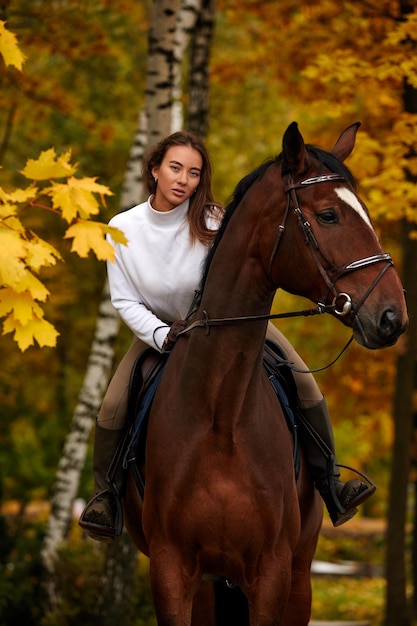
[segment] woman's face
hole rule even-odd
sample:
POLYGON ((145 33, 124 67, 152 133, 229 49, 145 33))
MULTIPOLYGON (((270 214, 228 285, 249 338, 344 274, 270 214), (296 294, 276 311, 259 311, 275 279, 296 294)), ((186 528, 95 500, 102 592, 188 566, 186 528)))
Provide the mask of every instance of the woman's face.
POLYGON ((154 197, 151 202, 153 209, 164 212, 169 211, 191 197, 196 190, 200 181, 202 166, 203 165, 202 158, 199 152, 190 146, 187 145, 171 146, 166 152, 161 164, 152 169, 152 174, 157 181, 156 192, 154 197))

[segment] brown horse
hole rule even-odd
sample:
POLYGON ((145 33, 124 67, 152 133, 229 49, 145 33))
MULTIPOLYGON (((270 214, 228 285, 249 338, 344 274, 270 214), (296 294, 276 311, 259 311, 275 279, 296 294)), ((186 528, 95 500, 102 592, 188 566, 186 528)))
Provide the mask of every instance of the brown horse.
MULTIPOLYGON (((267 319, 277 287, 311 299, 353 329, 355 340, 371 350, 394 344, 406 327, 407 315, 402 286, 388 254, 383 252, 365 207, 356 194, 353 177, 343 163, 354 147, 358 123, 345 130, 330 153, 305 144, 294 122, 283 135, 283 154, 254 171, 239 184, 208 259, 202 283, 201 300, 187 332, 182 334, 169 358, 151 410, 148 430, 145 493, 143 504, 131 479, 125 496, 125 526, 141 551, 149 555, 151 587, 159 626, 187 626, 191 624, 193 600, 203 578, 220 577, 236 582, 247 598, 251 626, 307 626, 311 608, 310 568, 321 523, 322 507, 304 464, 296 482, 293 465, 293 441, 275 394, 262 366, 267 319)), ((210 622, 208 615, 199 618, 199 625, 210 622)))

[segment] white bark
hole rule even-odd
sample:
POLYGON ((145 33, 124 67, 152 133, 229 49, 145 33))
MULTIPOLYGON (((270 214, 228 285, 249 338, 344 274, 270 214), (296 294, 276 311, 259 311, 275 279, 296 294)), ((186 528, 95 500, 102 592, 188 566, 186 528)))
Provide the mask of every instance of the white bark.
POLYGON ((54 573, 57 552, 69 529, 72 515, 72 505, 78 491, 80 474, 84 466, 91 430, 101 403, 104 391, 107 385, 113 361, 113 344, 119 329, 119 318, 109 299, 107 281, 106 282, 99 310, 95 332, 84 381, 74 413, 70 431, 66 439, 58 469, 51 505, 51 509, 41 554, 43 564, 46 571, 46 588, 50 607, 55 606, 59 601, 59 591, 56 587, 54 573))
MULTIPOLYGON (((91 434, 110 376, 114 359, 114 342, 120 329, 120 319, 110 300, 107 278, 102 293, 102 299, 99 305, 96 326, 85 376, 73 417, 69 432, 66 439, 58 469, 51 504, 51 509, 41 553, 45 574, 45 589, 49 608, 56 606, 60 599, 60 590, 56 587, 55 566, 59 547, 66 538, 71 524, 73 503, 78 493, 80 477, 86 458, 91 434)), ((120 204, 123 211, 139 202, 143 193, 143 185, 141 165, 146 144, 144 137, 146 128, 143 111, 139 117, 139 126, 131 150, 127 165, 124 185, 120 204)))
POLYGON ((125 177, 120 205, 122 210, 128 209, 143 201, 143 184, 142 165, 144 153, 147 147, 147 117, 143 108, 139 113, 137 130, 135 136, 130 152, 126 168, 125 177))
POLYGON ((202 6, 202 0, 182 0, 176 26, 176 30, 174 42, 174 59, 175 59, 173 75, 173 98, 171 124, 172 132, 182 129, 184 127, 183 102, 183 90, 182 85, 183 77, 182 66, 184 57, 196 25, 202 6))
POLYGON ((151 23, 149 35, 149 42, 146 93, 146 108, 148 135, 148 145, 151 145, 170 133, 171 129, 174 66, 177 61, 174 56, 174 47, 178 9, 178 0, 153 0, 151 23))
POLYGON ((188 107, 188 125, 189 130, 199 133, 202 137, 206 137, 208 133, 209 114, 209 73, 211 42, 214 27, 215 11, 215 0, 202 0, 199 14, 194 29, 190 54, 189 104, 188 107))

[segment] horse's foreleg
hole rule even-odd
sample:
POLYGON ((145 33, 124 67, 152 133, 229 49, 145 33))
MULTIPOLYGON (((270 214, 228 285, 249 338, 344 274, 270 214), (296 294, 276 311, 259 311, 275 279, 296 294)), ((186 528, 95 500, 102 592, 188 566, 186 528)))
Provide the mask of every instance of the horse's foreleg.
POLYGON ((304 563, 302 569, 293 569, 292 578, 291 591, 284 615, 283 623, 287 626, 307 626, 310 620, 312 599, 310 566, 309 563, 304 563))
POLYGON ((193 599, 192 616, 192 620, 191 622, 192 626, 217 626, 215 605, 216 607, 216 602, 214 586, 213 582, 201 580, 196 593, 193 599))
POLYGON ((287 603, 290 596, 291 584, 291 571, 290 567, 284 567, 281 565, 278 569, 275 565, 274 571, 267 574, 263 573, 262 577, 258 578, 255 585, 247 593, 250 615, 250 626, 287 626, 284 616, 287 603))
POLYGON ((293 572, 294 589, 291 590, 291 593, 284 615, 283 625, 287 626, 307 626, 310 621, 311 611, 311 593, 310 572, 293 572))
POLYGON ((191 626, 192 607, 193 597, 197 587, 197 583, 188 573, 180 561, 168 551, 163 549, 156 555, 150 555, 150 581, 155 610, 158 626, 191 626))

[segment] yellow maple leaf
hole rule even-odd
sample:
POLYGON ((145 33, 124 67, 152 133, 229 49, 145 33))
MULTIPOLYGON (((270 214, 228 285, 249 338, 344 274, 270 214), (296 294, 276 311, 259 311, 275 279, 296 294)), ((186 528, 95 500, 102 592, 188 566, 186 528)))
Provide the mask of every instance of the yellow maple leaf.
POLYGON ((31 186, 24 189, 16 189, 10 192, 6 192, 3 188, 0 187, 0 199, 3 203, 7 202, 16 203, 22 203, 34 198, 38 192, 37 187, 31 186))
POLYGON ((43 283, 37 278, 26 268, 25 274, 16 287, 16 291, 21 293, 27 290, 29 291, 34 299, 42 301, 46 301, 50 293, 43 283))
POLYGON ((44 192, 52 198, 53 207, 61 212, 63 219, 70 223, 75 219, 79 217, 85 219, 91 216, 99 213, 99 206, 98 202, 93 194, 96 193, 102 196, 107 195, 113 195, 109 188, 103 185, 96 183, 96 178, 85 178, 79 179, 72 177, 64 183, 54 183, 47 189, 44 192))
POLYGON ((24 351, 36 341, 40 347, 54 347, 59 334, 53 326, 53 325, 41 317, 36 317, 32 319, 26 324, 21 324, 13 315, 9 315, 4 322, 3 327, 3 334, 14 333, 14 339, 23 353, 24 351))
POLYGON ((4 317, 8 313, 13 310, 14 303, 16 294, 12 288, 8 287, 0 289, 0 317, 4 317))
POLYGON ((128 241, 123 231, 122 231, 118 228, 112 226, 106 225, 103 224, 103 232, 110 235, 112 239, 115 243, 118 243, 123 245, 127 245, 128 241))
POLYGON ((15 67, 19 70, 21 70, 26 57, 21 51, 18 45, 16 36, 6 28, 6 21, 0 21, 0 52, 3 57, 6 66, 10 65, 15 67))
MULTIPOLYGON (((11 216, 16 214, 18 209, 16 205, 9 202, 8 202, 1 197, 1 193, 0 194, 0 219, 5 219, 11 216)), ((1 192, 1 188, 0 187, 0 192, 1 192)))
POLYGON ((84 190, 75 188, 68 183, 55 183, 44 192, 52 198, 53 207, 61 212, 61 217, 70 223, 79 217, 88 218, 90 215, 99 213, 99 206, 97 201, 94 197, 92 193, 84 190))
POLYGON ((77 208, 74 203, 71 190, 66 183, 53 183, 50 187, 44 190, 45 193, 51 197, 53 207, 61 212, 62 218, 71 223, 77 216, 77 208))
POLYGON ((31 180, 50 180, 50 179, 67 177, 71 176, 76 170, 76 166, 70 164, 71 150, 60 156, 57 156, 53 147, 47 150, 42 152, 41 153, 38 159, 28 159, 25 168, 21 172, 25 177, 31 180))
POLYGON ((109 188, 96 182, 96 178, 86 177, 79 179, 72 177, 67 180, 67 185, 71 188, 72 196, 81 218, 86 219, 99 213, 99 206, 98 202, 93 194, 99 194, 103 201, 103 196, 109 195, 113 195, 109 188))
POLYGON ((23 225, 20 220, 11 213, 5 211, 5 214, 2 213, 2 205, 0 205, 0 228, 4 227, 6 231, 15 232, 24 237, 26 231, 23 225))
MULTIPOLYGON (((72 238, 73 240, 71 251, 76 252, 79 256, 84 258, 88 256, 89 252, 93 251, 99 260, 114 260, 114 248, 105 238, 105 234, 109 231, 110 227, 103 223, 80 220, 68 228, 63 238, 72 238)), ((117 229, 113 229, 121 233, 121 237, 125 239, 124 235, 117 229)))
POLYGON ((107 186, 100 184, 96 182, 97 177, 86 177, 78 179, 73 177, 68 180, 68 184, 73 187, 79 189, 102 195, 114 195, 111 191, 107 186))
POLYGON ((24 258, 26 255, 26 247, 25 242, 18 233, 14 231, 0 229, 0 259, 6 259, 11 260, 14 258, 24 258))
POLYGON ((26 270, 24 262, 20 259, 15 257, 2 257, 0 265, 0 286, 7 285, 11 286, 14 289, 18 290, 19 286, 21 282, 25 276, 26 270))
POLYGON ((47 242, 39 238, 35 235, 33 235, 31 240, 27 242, 26 246, 27 248, 27 255, 26 262, 28 267, 35 271, 38 271, 40 267, 55 265, 57 259, 62 261, 62 257, 56 248, 47 242))
POLYGON ((46 301, 50 292, 45 286, 25 265, 23 261, 14 258, 3 259, 0 265, 0 286, 7 286, 11 288, 18 294, 29 291, 34 299, 42 301, 46 301))
POLYGON ((3 317, 12 312, 14 317, 20 324, 25 325, 34 317, 43 317, 43 313, 41 307, 38 305, 29 292, 17 293, 12 288, 5 288, 0 290, 0 317, 3 317))
POLYGON ((78 215, 83 219, 88 219, 92 215, 97 215, 99 212, 99 204, 97 200, 91 192, 85 189, 74 187, 69 180, 68 184, 70 191, 70 196, 72 199, 74 207, 77 211, 78 215))

